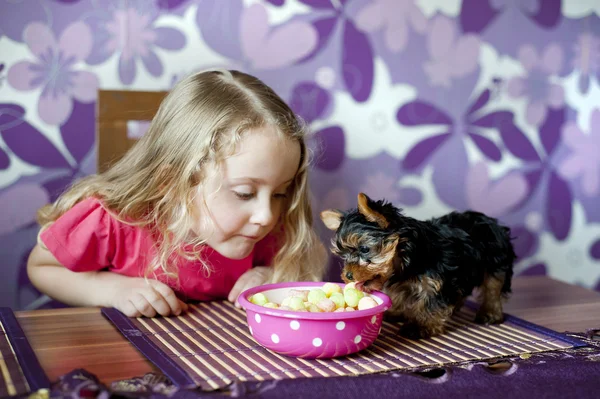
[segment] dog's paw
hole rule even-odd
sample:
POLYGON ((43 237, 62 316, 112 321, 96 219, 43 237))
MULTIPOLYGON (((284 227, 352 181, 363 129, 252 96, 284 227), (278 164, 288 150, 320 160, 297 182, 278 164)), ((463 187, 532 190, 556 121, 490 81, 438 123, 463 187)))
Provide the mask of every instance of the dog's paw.
POLYGON ((384 320, 390 323, 399 323, 404 322, 406 321, 406 317, 404 315, 400 314, 384 314, 384 320))
POLYGON ((494 324, 501 324, 504 320, 504 316, 502 312, 493 312, 481 309, 483 310, 478 311, 475 318, 476 323, 485 325, 494 324))
POLYGON ((399 327, 398 334, 406 338, 410 339, 417 340, 421 338, 421 332, 419 326, 415 324, 410 323, 406 323, 399 327))
POLYGON ((398 330, 398 334, 404 337, 409 339, 416 340, 427 338, 433 335, 436 335, 436 333, 423 326, 417 325, 419 324, 409 322, 402 325, 398 330))

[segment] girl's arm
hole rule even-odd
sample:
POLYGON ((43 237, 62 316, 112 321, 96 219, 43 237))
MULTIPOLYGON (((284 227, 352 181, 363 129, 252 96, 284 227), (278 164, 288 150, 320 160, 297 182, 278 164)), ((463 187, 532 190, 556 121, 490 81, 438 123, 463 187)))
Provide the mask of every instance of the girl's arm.
POLYGON ((178 315, 187 309, 187 305, 178 299, 172 289, 166 285, 156 280, 146 280, 142 278, 130 277, 107 271, 74 272, 62 266, 51 253, 37 244, 34 248, 29 257, 27 266, 28 276, 33 285, 41 292, 58 301, 71 306, 88 306, 115 307, 131 318, 142 316, 152 317, 158 314, 165 316, 172 314, 178 315))

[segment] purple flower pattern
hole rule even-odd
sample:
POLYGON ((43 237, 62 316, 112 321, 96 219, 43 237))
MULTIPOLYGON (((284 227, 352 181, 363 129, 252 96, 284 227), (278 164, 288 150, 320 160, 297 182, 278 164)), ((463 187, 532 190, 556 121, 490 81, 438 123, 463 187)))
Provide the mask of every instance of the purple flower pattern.
POLYGON ((472 34, 460 35, 453 21, 445 17, 437 17, 432 21, 427 43, 429 52, 431 58, 424 64, 424 69, 432 86, 439 86, 448 87, 452 84, 452 79, 462 78, 470 74, 477 68, 478 64, 480 42, 478 37, 472 34))
POLYGON ((420 191, 412 187, 402 187, 398 184, 398 180, 392 176, 388 175, 380 171, 372 175, 368 176, 367 179, 361 187, 360 191, 365 193, 372 198, 385 198, 389 201, 395 204, 404 204, 413 206, 419 204, 422 199, 422 195, 420 191))
POLYGON ((528 122, 533 125, 538 126, 545 120, 547 114, 548 108, 558 109, 564 104, 564 90, 562 86, 551 82, 549 78, 553 75, 558 74, 562 67, 563 61, 563 53, 562 48, 555 44, 551 44, 546 47, 540 56, 536 49, 530 45, 523 46, 519 51, 519 60, 527 72, 527 75, 513 78, 508 82, 508 92, 510 96, 515 98, 526 97, 528 101, 526 116, 528 122))
POLYGON ((274 69, 290 65, 307 56, 317 46, 318 34, 311 24, 299 21, 294 21, 272 30, 269 25, 267 12, 264 6, 256 3, 243 11, 240 22, 240 38, 243 53, 253 68, 264 69, 274 69))
POLYGON ((507 175, 497 181, 492 181, 489 177, 488 167, 485 163, 481 162, 472 166, 468 173, 466 181, 467 201, 470 208, 487 214, 493 217, 500 217, 508 213, 511 209, 522 201, 528 193, 528 187, 527 182, 523 175, 519 173, 507 175))
POLYGON ((574 55, 573 64, 574 68, 580 73, 579 88, 582 93, 587 93, 589 90, 592 78, 594 77, 598 78, 600 75, 600 37, 591 33, 583 33, 578 37, 574 47, 575 57, 574 55))
MULTIPOLYGON (((223 0, 198 9, 197 20, 203 38, 210 47, 221 54, 233 59, 235 65, 241 63, 244 68, 261 76, 265 69, 274 70, 284 67, 294 70, 310 63, 327 54, 326 49, 333 48, 336 53, 331 65, 341 77, 345 89, 359 102, 367 101, 371 92, 373 81, 373 52, 368 37, 358 29, 355 23, 346 11, 348 0, 299 0, 314 10, 308 17, 294 18, 272 27, 261 4, 255 4, 247 8, 241 8, 241 2, 230 0, 223 0)), ((266 73, 265 79, 274 76, 266 73)))
POLYGON ((568 122, 562 131, 562 138, 566 146, 570 151, 569 156, 560 164, 559 169, 560 174, 566 179, 581 179, 584 193, 589 196, 598 196, 600 193, 600 159, 597 154, 600 154, 600 109, 596 109, 591 115, 590 128, 590 132, 586 133, 582 132, 575 122, 568 122))
POLYGON ((35 62, 27 61, 21 61, 11 66, 8 72, 7 81, 18 90, 27 91, 42 88, 38 103, 38 112, 42 120, 49 124, 59 125, 66 121, 72 111, 74 99, 86 103, 90 102, 95 100, 98 86, 98 79, 93 73, 75 68, 75 64, 85 59, 90 53, 92 46, 92 33, 87 25, 82 22, 76 22, 68 26, 57 41, 53 33, 48 26, 42 23, 35 22, 28 25, 24 32, 24 39, 30 51, 36 58, 35 62))
POLYGON ((412 148, 402 162, 403 168, 410 170, 416 170, 441 146, 454 135, 461 137, 468 137, 484 156, 493 161, 499 161, 502 157, 502 150, 485 134, 486 130, 492 128, 497 130, 507 150, 521 159, 530 161, 540 159, 535 150, 522 132, 514 123, 514 116, 510 111, 481 112, 482 108, 490 101, 490 90, 484 90, 472 104, 467 104, 462 118, 454 121, 441 107, 418 100, 405 104, 398 110, 397 115, 398 122, 405 126, 436 126, 440 132, 421 141, 412 148))
POLYGON ((597 239, 590 248, 589 251, 592 258, 600 260, 600 239, 597 239))
POLYGON ((407 46, 409 39, 409 32, 411 29, 420 34, 426 33, 427 25, 427 20, 420 8, 415 4, 414 0, 377 0, 368 3, 360 10, 355 19, 357 28, 363 31, 371 33, 383 30, 385 43, 388 49, 393 52, 402 52, 407 46))
POLYGON ((103 6, 107 10, 98 11, 91 20, 96 32, 93 51, 86 61, 93 65, 99 64, 104 62, 115 53, 119 53, 118 72, 121 82, 128 85, 134 82, 137 72, 138 59, 147 71, 154 77, 158 77, 162 75, 164 67, 154 48, 173 51, 182 49, 186 44, 186 38, 179 30, 169 27, 160 27, 154 26, 155 22, 159 15, 158 10, 151 7, 146 3, 125 3, 112 1, 103 6))
POLYGON ((537 25, 543 28, 550 28, 556 25, 560 19, 560 2, 551 0, 463 0, 460 18, 464 32, 480 32, 485 30, 490 24, 495 22, 502 17, 510 18, 511 14, 517 13, 524 16, 537 25))

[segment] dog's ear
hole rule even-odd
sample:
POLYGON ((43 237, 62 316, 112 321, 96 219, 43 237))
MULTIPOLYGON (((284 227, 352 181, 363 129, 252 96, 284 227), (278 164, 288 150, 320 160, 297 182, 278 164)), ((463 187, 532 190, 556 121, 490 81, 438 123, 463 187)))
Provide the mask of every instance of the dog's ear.
POLYGON ((363 193, 358 193, 358 210, 368 221, 377 223, 380 227, 384 229, 388 227, 389 223, 382 214, 370 208, 368 202, 369 204, 370 200, 368 196, 363 193))
POLYGON ((321 211, 320 216, 326 227, 331 230, 336 231, 341 224, 341 220, 343 216, 343 213, 337 210, 331 209, 321 211))

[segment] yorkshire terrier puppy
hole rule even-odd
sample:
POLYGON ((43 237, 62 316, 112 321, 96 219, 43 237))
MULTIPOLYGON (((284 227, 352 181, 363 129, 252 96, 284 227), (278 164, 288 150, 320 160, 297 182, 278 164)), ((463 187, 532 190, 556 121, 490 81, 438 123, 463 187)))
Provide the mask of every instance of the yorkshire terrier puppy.
POLYGON ((446 320, 463 305, 464 301, 476 287, 480 287, 482 303, 476 315, 476 322, 484 324, 501 323, 503 319, 502 299, 510 293, 515 256, 508 227, 500 225, 496 219, 475 211, 453 212, 438 218, 422 221, 403 215, 401 210, 382 200, 373 201, 361 192, 358 196, 358 208, 345 212, 331 209, 321 212, 320 216, 325 225, 337 233, 332 241, 332 252, 343 259, 342 280, 347 283, 355 282, 357 288, 367 292, 371 290, 382 290, 392 299, 392 307, 386 314, 387 319, 404 322, 400 330, 400 334, 413 339, 424 338, 444 333, 446 320))

